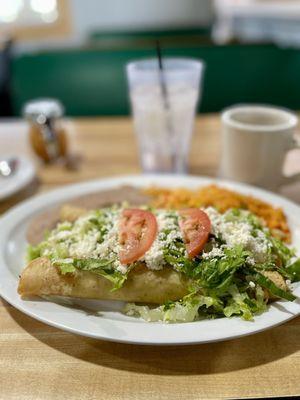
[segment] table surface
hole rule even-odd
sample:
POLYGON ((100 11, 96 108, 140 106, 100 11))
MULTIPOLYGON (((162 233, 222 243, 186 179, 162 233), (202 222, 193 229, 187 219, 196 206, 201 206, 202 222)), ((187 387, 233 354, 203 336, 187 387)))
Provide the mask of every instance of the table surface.
MULTIPOLYGON (((237 398, 300 395, 300 317, 283 325, 259 334, 230 341, 209 344, 178 347, 174 346, 167 347, 141 346, 112 343, 82 337, 61 331, 34 320, 18 311, 0 299, 0 399, 58 399, 79 399, 83 400, 102 399, 174 399, 237 398)), ((73 182, 122 174, 139 173, 137 151, 131 121, 126 118, 99 118, 95 119, 79 119, 66 122, 70 134, 73 151, 81 154, 81 164, 78 171, 68 171, 62 165, 44 166, 37 163, 37 179, 23 191, 9 200, 0 203, 0 214, 15 204, 31 195, 73 182)), ((216 175, 220 151, 220 120, 215 114, 197 118, 190 159, 190 171, 193 175, 216 175)), ((30 154, 27 139, 27 129, 23 121, 0 122, 0 153, 30 154)), ((286 170, 291 172, 300 167, 300 152, 296 151, 288 156, 286 170)), ((300 184, 284 189, 283 194, 300 203, 300 184)))

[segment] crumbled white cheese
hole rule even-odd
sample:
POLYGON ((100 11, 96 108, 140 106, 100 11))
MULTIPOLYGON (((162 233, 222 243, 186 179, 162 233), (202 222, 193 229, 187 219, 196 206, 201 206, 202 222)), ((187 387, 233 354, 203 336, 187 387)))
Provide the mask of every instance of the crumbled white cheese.
POLYGON ((156 270, 162 269, 165 263, 164 258, 163 250, 165 246, 171 245, 177 239, 182 239, 181 231, 176 221, 168 211, 160 211, 156 216, 158 227, 158 233, 151 247, 145 254, 142 260, 146 263, 146 265, 149 269, 156 270), (164 230, 169 230, 170 232, 166 237, 163 233, 164 230))
POLYGON ((109 230, 102 243, 97 245, 98 258, 110 258, 112 252, 115 256, 115 260, 114 265, 117 270, 123 274, 127 272, 127 266, 120 263, 119 258, 119 254, 120 248, 118 230, 119 232, 119 221, 120 213, 114 213, 114 216, 111 221, 113 226, 109 230))
POLYGON ((243 246, 244 249, 251 251, 255 262, 262 262, 265 260, 268 250, 269 243, 263 231, 256 229, 254 234, 254 228, 250 223, 243 219, 238 219, 232 220, 228 219, 228 213, 220 214, 215 208, 210 207, 204 210, 208 215, 211 221, 213 234, 220 238, 225 242, 227 246, 232 247, 239 245, 243 246))
POLYGON ((252 257, 248 256, 246 259, 246 262, 250 265, 254 266, 255 264, 255 259, 252 257))
POLYGON ((91 253, 93 257, 103 259, 107 259, 114 258, 114 268, 123 274, 127 272, 127 266, 120 263, 119 258, 119 253, 120 249, 119 238, 118 231, 119 233, 119 226, 120 212, 109 212, 107 216, 108 232, 104 235, 102 243, 96 243, 94 251, 91 253))
POLYGON ((98 241, 100 237, 100 233, 97 229, 93 229, 86 233, 85 233, 81 239, 73 243, 69 246, 69 253, 72 257, 77 258, 79 258, 96 257, 96 253, 95 250, 97 245, 97 241, 98 241))
MULTIPOLYGON (((90 219, 96 217, 94 212, 91 212, 77 219, 70 230, 71 224, 63 223, 58 225, 57 230, 50 235, 48 241, 54 246, 62 242, 66 248, 69 256, 75 258, 88 258, 113 259, 114 267, 118 270, 123 273, 127 272, 127 267, 121 264, 118 257, 119 247, 118 233, 120 212, 111 211, 106 214, 105 221, 108 230, 106 234, 104 235, 102 243, 99 243, 100 236, 100 232, 97 227, 90 227, 89 224, 90 219)), ((42 254, 47 255, 51 252, 46 248, 42 254)))
MULTIPOLYGON (((47 240, 50 245, 44 249, 44 255, 48 255, 51 247, 60 246, 67 250, 65 257, 110 259, 113 260, 113 267, 122 273, 126 273, 129 267, 121 264, 119 260, 120 245, 119 242, 119 230, 120 214, 122 210, 111 210, 105 214, 105 225, 107 231, 102 238, 99 229, 89 221, 92 218, 97 218, 96 212, 91 212, 80 218, 73 224, 63 223, 58 225, 57 229, 52 233, 47 240)), ((226 243, 220 247, 213 240, 201 256, 205 259, 209 259, 225 256, 224 249, 227 247, 233 247, 237 245, 242 245, 245 250, 249 250, 252 255, 247 258, 247 263, 253 265, 257 262, 263 262, 268 252, 268 241, 264 232, 259 229, 254 228, 246 218, 229 218, 228 213, 220 214, 216 209, 209 207, 204 210, 209 217, 212 225, 211 232, 217 237, 223 240, 226 243)), ((164 258, 164 249, 168 248, 172 249, 177 240, 183 241, 182 233, 178 224, 178 213, 162 210, 157 210, 156 215, 158 227, 158 232, 154 241, 150 248, 140 260, 144 262, 149 269, 156 270, 162 269, 165 263, 164 258)), ((186 250, 182 250, 185 256, 187 257, 186 250)))
POLYGON ((149 250, 147 251, 142 259, 146 264, 146 265, 149 269, 156 270, 162 269, 164 265, 163 248, 160 241, 159 240, 155 240, 149 250))
POLYGON ((56 239, 59 241, 62 241, 68 239, 72 236, 72 232, 69 230, 61 230, 63 231, 59 231, 56 235, 56 239))
MULTIPOLYGON (((78 258, 87 258, 114 259, 113 264, 114 268, 122 273, 127 273, 128 266, 120 263, 119 258, 120 247, 119 240, 119 226, 121 209, 115 211, 111 211, 106 214, 105 221, 107 232, 102 238, 101 243, 99 239, 101 236, 97 227, 90 226, 90 219, 96 217, 94 212, 89 213, 80 218, 71 226, 58 226, 58 228, 48 239, 54 246, 62 242, 66 249, 69 257, 78 258)), ((171 246, 177 238, 182 240, 181 232, 177 222, 176 214, 172 213, 162 210, 157 213, 158 233, 151 247, 141 259, 149 269, 162 269, 164 265, 164 256, 163 251, 165 246, 171 246), (165 230, 170 231, 165 235, 165 230)))
POLYGON ((202 257, 204 259, 210 259, 224 256, 225 254, 222 248, 214 247, 211 251, 207 252, 203 252, 202 257))

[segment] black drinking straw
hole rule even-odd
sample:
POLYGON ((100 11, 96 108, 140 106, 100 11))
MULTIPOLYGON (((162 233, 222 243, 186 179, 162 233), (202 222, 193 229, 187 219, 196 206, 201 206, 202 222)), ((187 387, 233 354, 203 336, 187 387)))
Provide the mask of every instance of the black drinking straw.
POLYGON ((159 70, 159 81, 161 89, 161 91, 165 107, 167 109, 169 108, 169 104, 168 97, 167 88, 165 79, 164 70, 162 59, 161 48, 159 40, 156 40, 156 52, 158 60, 159 70))
MULTIPOLYGON (((161 90, 162 97, 165 111, 166 125, 169 143, 171 144, 170 149, 170 167, 169 165, 170 170, 168 172, 174 171, 176 158, 174 153, 174 149, 172 147, 172 141, 173 143, 172 137, 173 137, 172 133, 173 131, 172 126, 172 122, 170 114, 170 107, 168 94, 166 82, 162 57, 160 44, 159 40, 156 40, 156 52, 158 60, 158 64, 159 68, 158 70, 159 74, 159 82, 161 90)), ((163 171, 166 172, 168 171, 163 171)))

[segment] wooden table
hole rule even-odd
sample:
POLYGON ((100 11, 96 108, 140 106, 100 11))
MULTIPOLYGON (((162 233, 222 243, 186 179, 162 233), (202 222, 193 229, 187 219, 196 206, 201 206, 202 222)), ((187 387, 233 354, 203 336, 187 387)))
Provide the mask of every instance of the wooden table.
MULTIPOLYGON (((137 346, 105 342, 73 335, 40 323, 16 310, 4 301, 0 301, 0 399, 36 400, 40 399, 121 400, 166 399, 244 398, 251 397, 300 395, 300 318, 265 332, 231 341, 187 347, 172 347, 137 346)), ((0 203, 0 213, 29 195, 73 182, 128 173, 140 173, 131 122, 126 118, 103 119, 81 119, 68 122, 73 144, 82 155, 82 163, 78 172, 68 171, 61 166, 37 166, 38 180, 21 193, 8 201, 0 203)), ((216 115, 198 118, 191 153, 191 170, 192 174, 215 175, 220 152, 219 129, 219 119, 216 115)), ((22 122, 0 123, 0 153, 8 152, 29 153, 26 137, 26 128, 22 122)), ((291 171, 300 165, 300 153, 296 152, 290 155, 287 169, 291 171)), ((285 190, 285 194, 300 202, 300 186, 295 185, 285 190)))

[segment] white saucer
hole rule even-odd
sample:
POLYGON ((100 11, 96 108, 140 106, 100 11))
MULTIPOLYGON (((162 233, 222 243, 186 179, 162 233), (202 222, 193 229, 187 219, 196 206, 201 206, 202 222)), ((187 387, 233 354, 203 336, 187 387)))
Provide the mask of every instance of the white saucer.
POLYGON ((16 172, 11 176, 7 178, 0 177, 0 201, 8 198, 15 194, 21 190, 29 184, 33 179, 35 175, 35 168, 33 163, 27 158, 18 155, 18 166, 16 172))

